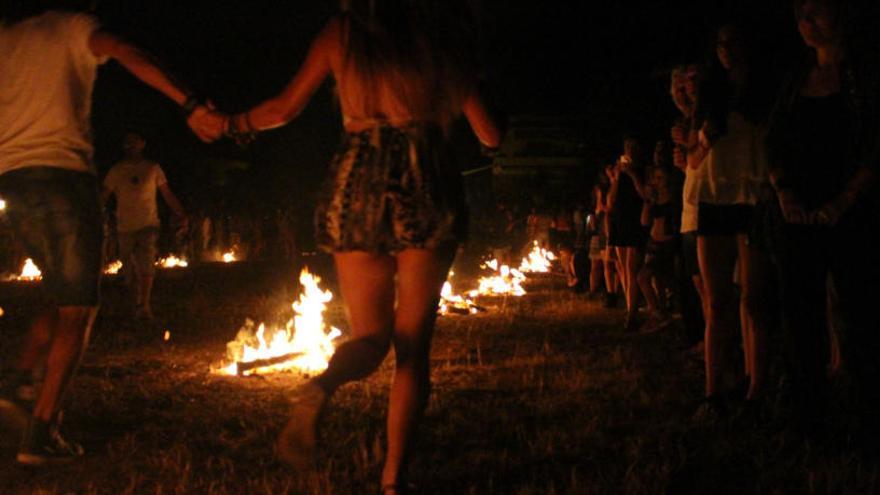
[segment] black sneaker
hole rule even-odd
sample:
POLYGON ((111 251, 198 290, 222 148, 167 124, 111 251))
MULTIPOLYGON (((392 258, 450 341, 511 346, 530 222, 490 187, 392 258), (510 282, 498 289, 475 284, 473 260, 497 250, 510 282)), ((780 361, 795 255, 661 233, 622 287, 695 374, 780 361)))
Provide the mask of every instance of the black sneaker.
POLYGON ((0 421, 10 427, 20 432, 24 431, 32 414, 36 397, 36 387, 28 377, 23 372, 20 376, 14 377, 8 381, 0 390, 0 421))
POLYGON ((53 427, 48 423, 32 418, 29 423, 22 440, 16 459, 19 464, 30 466, 60 465, 70 463, 84 454, 83 448, 78 444, 66 441, 61 435, 57 427, 53 427))

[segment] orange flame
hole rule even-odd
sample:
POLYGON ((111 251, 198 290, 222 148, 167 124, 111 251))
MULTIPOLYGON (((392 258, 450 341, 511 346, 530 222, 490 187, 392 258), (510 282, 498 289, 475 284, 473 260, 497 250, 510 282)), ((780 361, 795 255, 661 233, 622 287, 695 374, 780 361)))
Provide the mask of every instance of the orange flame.
POLYGON ((38 267, 36 266, 31 258, 27 258, 22 268, 20 275, 16 276, 17 280, 26 281, 36 281, 42 279, 42 274, 38 267))
MULTIPOLYGON (((452 313, 461 314, 475 314, 479 312, 481 308, 471 298, 476 296, 476 291, 472 291, 466 296, 462 296, 454 293, 452 287, 451 282, 447 279, 442 288, 438 311, 439 315, 448 315, 452 313)), ((454 272, 449 272, 449 279, 454 275, 454 272)))
POLYGON ((165 258, 160 258, 156 263, 157 266, 164 268, 184 268, 188 266, 188 263, 185 259, 179 258, 174 255, 170 255, 165 258))
POLYGON ((120 260, 115 260, 107 265, 104 271, 105 274, 114 275, 118 273, 124 264, 120 260))
POLYGON ((520 265, 519 270, 524 273, 537 272, 545 273, 550 271, 551 263, 557 258, 555 254, 543 248, 540 248, 537 239, 533 243, 533 248, 526 258, 523 258, 520 265))
POLYGON ((244 374, 259 374, 277 371, 296 369, 308 372, 317 372, 326 369, 330 358, 335 351, 334 340, 341 335, 341 331, 333 326, 328 329, 323 317, 326 306, 333 296, 329 290, 323 292, 319 286, 320 278, 312 275, 304 267, 299 278, 303 291, 298 300, 291 304, 295 314, 293 319, 288 321, 285 327, 267 333, 265 324, 261 323, 254 332, 254 322, 248 319, 241 329, 235 339, 227 344, 227 359, 229 363, 214 371, 219 374, 238 375, 238 364, 270 359, 291 355, 290 359, 248 371, 244 374))
POLYGON ((493 259, 480 266, 483 268, 495 271, 495 275, 487 277, 481 277, 479 280, 479 287, 476 291, 481 295, 503 295, 524 296, 526 292, 521 285, 526 279, 525 275, 519 270, 510 268, 506 265, 499 266, 498 259, 493 259))

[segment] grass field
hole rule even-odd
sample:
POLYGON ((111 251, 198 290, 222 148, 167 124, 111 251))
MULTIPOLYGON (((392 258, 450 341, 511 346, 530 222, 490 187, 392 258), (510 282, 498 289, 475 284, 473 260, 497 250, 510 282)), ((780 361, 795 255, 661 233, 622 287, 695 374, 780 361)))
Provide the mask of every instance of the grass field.
MULTIPOLYGON (((625 332, 619 327, 623 313, 564 290, 554 278, 544 277, 524 297, 484 301, 491 311, 470 317, 452 316, 439 319, 432 356, 434 388, 412 472, 412 479, 425 494, 752 493, 875 493, 880 491, 880 463, 861 454, 845 434, 819 444, 788 435, 770 400, 766 417, 755 424, 736 417, 705 425, 690 420, 702 389, 702 361, 686 353, 675 328, 649 335, 625 332)), ((16 432, 0 429, 0 494, 105 494, 370 494, 379 492, 378 481, 383 454, 383 420, 393 361, 389 358, 374 377, 343 387, 332 401, 322 431, 324 439, 316 473, 296 474, 274 459, 271 446, 287 415, 286 397, 305 377, 289 374, 250 378, 221 377, 208 373, 245 318, 280 318, 294 297, 297 266, 243 263, 232 266, 212 265, 161 274, 156 287, 154 324, 137 324, 123 314, 118 281, 107 281, 103 309, 89 350, 66 405, 65 422, 70 437, 82 443, 89 454, 80 462, 63 468, 33 470, 14 465, 16 432)), ((0 285, 0 304, 7 313, 0 319, 1 357, 5 366, 14 355, 27 317, 39 300, 35 288, 18 283, 0 285)), ((311 258, 309 264, 337 294, 328 260, 311 258)), ((327 318, 345 330, 340 300, 333 301, 327 318)), ((465 286, 469 276, 464 269, 455 279, 465 286)))

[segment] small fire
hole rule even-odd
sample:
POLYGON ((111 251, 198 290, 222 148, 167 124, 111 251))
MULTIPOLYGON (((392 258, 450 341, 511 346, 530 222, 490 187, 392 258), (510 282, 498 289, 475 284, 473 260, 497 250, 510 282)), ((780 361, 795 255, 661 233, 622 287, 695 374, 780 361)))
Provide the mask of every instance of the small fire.
POLYGON ((17 279, 23 281, 36 281, 42 279, 42 274, 38 267, 36 266, 31 258, 27 258, 24 264, 21 272, 17 279))
POLYGON ((267 332, 265 325, 261 323, 254 332, 254 322, 248 319, 241 329, 235 339, 227 344, 227 359, 229 363, 216 370, 216 374, 239 375, 258 374, 284 370, 296 369, 307 372, 316 372, 324 370, 335 350, 334 340, 341 335, 341 331, 334 327, 329 328, 322 317, 327 305, 333 296, 331 291, 321 291, 319 284, 321 278, 311 275, 305 267, 301 273, 299 279, 303 289, 298 301, 293 302, 294 318, 288 321, 285 327, 267 332))
POLYGON ((533 250, 528 254, 527 258, 523 258, 519 267, 519 271, 526 273, 535 272, 545 273, 550 271, 551 262, 557 259, 555 254, 543 248, 540 248, 537 239, 533 243, 533 250))
POLYGON ((2 317, 5 313, 2 307, 0 307, 0 317, 2 317))
POLYGON ((157 266, 164 268, 184 268, 188 266, 188 263, 185 259, 179 258, 174 255, 170 255, 165 258, 160 258, 156 263, 157 266))
MULTIPOLYGON (((467 315, 473 315, 486 309, 476 304, 472 298, 476 296, 475 291, 471 291, 467 296, 463 296, 453 293, 451 282, 447 280, 442 287, 438 311, 440 315, 458 314, 467 315)), ((451 271, 448 278, 450 278, 455 274, 451 271)))
POLYGON ((6 209, 6 201, 2 199, 0 199, 0 211, 2 211, 6 209))
POLYGON ((526 279, 525 275, 519 270, 510 268, 506 265, 499 266, 498 259, 494 259, 485 263, 480 267, 490 269, 496 272, 493 276, 479 278, 479 287, 476 292, 481 295, 503 295, 524 296, 526 292, 521 285, 526 279))
POLYGON ((168 341, 170 340, 171 336, 171 335, 170 331, 166 330, 164 333, 163 340, 167 342, 168 341))
POLYGON ((232 251, 228 251, 230 252, 223 253, 222 256, 222 261, 226 263, 229 263, 237 261, 237 259, 234 252, 232 251))
POLYGON ((123 265, 122 260, 115 260, 107 265, 104 271, 105 274, 114 275, 118 274, 123 265))

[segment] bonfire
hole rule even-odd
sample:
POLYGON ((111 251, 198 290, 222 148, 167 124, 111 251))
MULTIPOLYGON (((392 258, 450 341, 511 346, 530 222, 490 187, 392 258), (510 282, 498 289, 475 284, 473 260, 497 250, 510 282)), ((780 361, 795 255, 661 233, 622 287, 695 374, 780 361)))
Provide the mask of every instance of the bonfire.
POLYGON ((550 251, 540 247, 536 239, 533 243, 532 251, 526 257, 522 259, 519 269, 520 272, 527 273, 546 273, 550 271, 551 263, 557 259, 556 255, 550 251))
POLYGON ((309 373, 325 370, 335 349, 334 340, 341 335, 341 331, 334 327, 328 327, 323 318, 327 304, 333 297, 332 292, 321 290, 319 286, 320 278, 312 275, 304 267, 299 278, 303 291, 298 300, 291 305, 295 315, 284 327, 268 330, 264 322, 257 325, 248 319, 238 333, 235 339, 227 344, 226 362, 213 371, 220 374, 231 375, 263 374, 276 371, 293 370, 309 373))
POLYGON ((38 267, 36 266, 31 258, 27 258, 24 264, 20 274, 16 278, 17 280, 24 281, 34 281, 41 280, 42 274, 38 267))
POLYGON ((526 292, 521 285, 526 279, 525 275, 520 271, 516 269, 512 269, 506 265, 499 265, 498 259, 493 259, 481 265, 481 268, 493 270, 495 272, 492 276, 482 277, 478 280, 479 286, 476 292, 480 295, 501 295, 524 296, 526 292))
POLYGON ((103 273, 110 275, 114 275, 118 274, 123 265, 122 260, 115 260, 107 265, 103 273))
MULTIPOLYGON (((476 295, 476 291, 471 291, 465 296, 454 294, 451 282, 447 279, 442 288, 438 311, 440 315, 458 314, 465 315, 471 315, 485 310, 485 308, 476 304, 473 299, 476 295)), ((453 276, 455 272, 449 272, 449 279, 453 276)))
POLYGON ((156 263, 157 266, 164 268, 184 268, 188 266, 188 263, 185 259, 179 258, 174 255, 170 255, 164 258, 160 258, 156 263))
POLYGON ((222 261, 225 263, 229 263, 237 261, 236 255, 235 255, 234 251, 229 251, 227 252, 222 254, 222 261))

